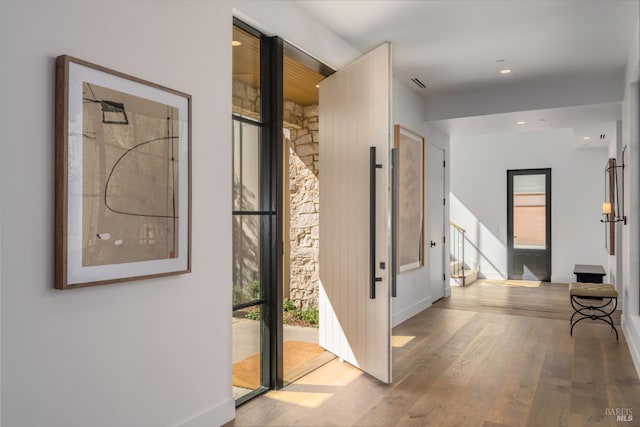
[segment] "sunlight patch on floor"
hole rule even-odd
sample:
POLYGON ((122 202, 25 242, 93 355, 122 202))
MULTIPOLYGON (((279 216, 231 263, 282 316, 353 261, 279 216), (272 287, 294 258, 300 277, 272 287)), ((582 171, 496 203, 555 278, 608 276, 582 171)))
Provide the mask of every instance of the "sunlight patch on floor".
POLYGON ((416 338, 415 336, 403 336, 393 335, 392 338, 392 347, 397 348, 403 347, 410 342, 416 338))
POLYGON ((291 403, 308 408, 317 408, 334 395, 331 393, 319 393, 309 392, 287 391, 273 391, 266 394, 265 397, 271 399, 287 403, 291 403))
POLYGON ((300 385, 322 386, 335 387, 340 387, 348 385, 359 377, 363 375, 362 371, 345 362, 334 360, 294 382, 295 384, 300 385), (325 375, 326 369, 333 373, 329 376, 325 375))
POLYGON ((249 393, 253 391, 253 390, 240 387, 232 386, 234 399, 236 400, 249 393))
POLYGON ((480 285, 483 282, 488 284, 495 285, 513 286, 518 287, 541 287, 544 282, 539 281, 517 280, 489 280, 485 279, 479 282, 480 285))

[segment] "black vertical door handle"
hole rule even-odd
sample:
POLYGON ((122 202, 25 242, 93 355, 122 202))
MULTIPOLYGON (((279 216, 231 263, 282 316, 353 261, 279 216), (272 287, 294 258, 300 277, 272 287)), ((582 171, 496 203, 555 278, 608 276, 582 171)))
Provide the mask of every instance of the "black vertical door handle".
POLYGON ((436 242, 432 241, 430 241, 430 246, 432 247, 436 246, 436 242))
POLYGON ((383 277, 376 277, 376 269, 375 265, 376 259, 376 183, 376 170, 383 167, 382 165, 376 163, 376 147, 372 146, 370 148, 370 296, 369 294, 370 299, 376 299, 376 282, 381 282, 383 277))
POLYGON ((398 260, 397 234, 398 224, 398 149, 394 147, 391 151, 392 157, 392 205, 391 214, 392 236, 391 272, 391 289, 392 297, 397 297, 397 282, 398 260))

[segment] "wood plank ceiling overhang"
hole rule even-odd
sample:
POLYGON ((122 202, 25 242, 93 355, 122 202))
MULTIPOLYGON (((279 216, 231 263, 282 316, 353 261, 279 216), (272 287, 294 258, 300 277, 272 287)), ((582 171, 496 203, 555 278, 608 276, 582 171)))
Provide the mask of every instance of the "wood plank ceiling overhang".
MULTIPOLYGON (((318 103, 318 90, 316 86, 325 76, 290 57, 285 51, 284 62, 284 81, 283 96, 285 100, 291 101, 302 106, 314 105, 318 103)), ((243 44, 233 48, 233 79, 255 88, 259 87, 260 77, 260 40, 252 35, 234 26, 233 33, 233 40, 243 44)))

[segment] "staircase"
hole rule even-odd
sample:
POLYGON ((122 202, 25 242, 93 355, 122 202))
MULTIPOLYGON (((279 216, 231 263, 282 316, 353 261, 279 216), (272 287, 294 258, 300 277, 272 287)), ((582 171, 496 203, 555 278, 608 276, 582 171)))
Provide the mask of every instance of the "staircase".
POLYGON ((479 271, 476 269, 472 269, 463 266, 461 261, 456 260, 450 262, 450 274, 452 285, 459 286, 465 286, 470 284, 477 280, 479 271))
POLYGON ((455 286, 465 286, 470 284, 478 279, 478 269, 469 268, 469 266, 465 264, 465 253, 466 231, 461 227, 454 223, 450 223, 450 270, 451 284, 455 286))

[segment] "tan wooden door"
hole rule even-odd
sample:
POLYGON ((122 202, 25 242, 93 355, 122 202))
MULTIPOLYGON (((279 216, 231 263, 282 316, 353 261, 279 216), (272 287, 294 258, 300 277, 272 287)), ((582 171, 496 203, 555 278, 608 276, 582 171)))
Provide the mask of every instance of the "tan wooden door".
POLYGON ((390 213, 390 159, 391 45, 386 43, 366 54, 320 83, 320 295, 320 345, 344 360, 386 383, 391 382, 390 249, 391 238, 390 213), (371 194, 370 147, 376 147, 376 164, 382 165, 374 170, 375 192, 371 194), (371 201, 375 194, 375 219, 373 231, 371 227, 371 201), (371 240, 375 240, 375 253, 371 259, 371 240))

